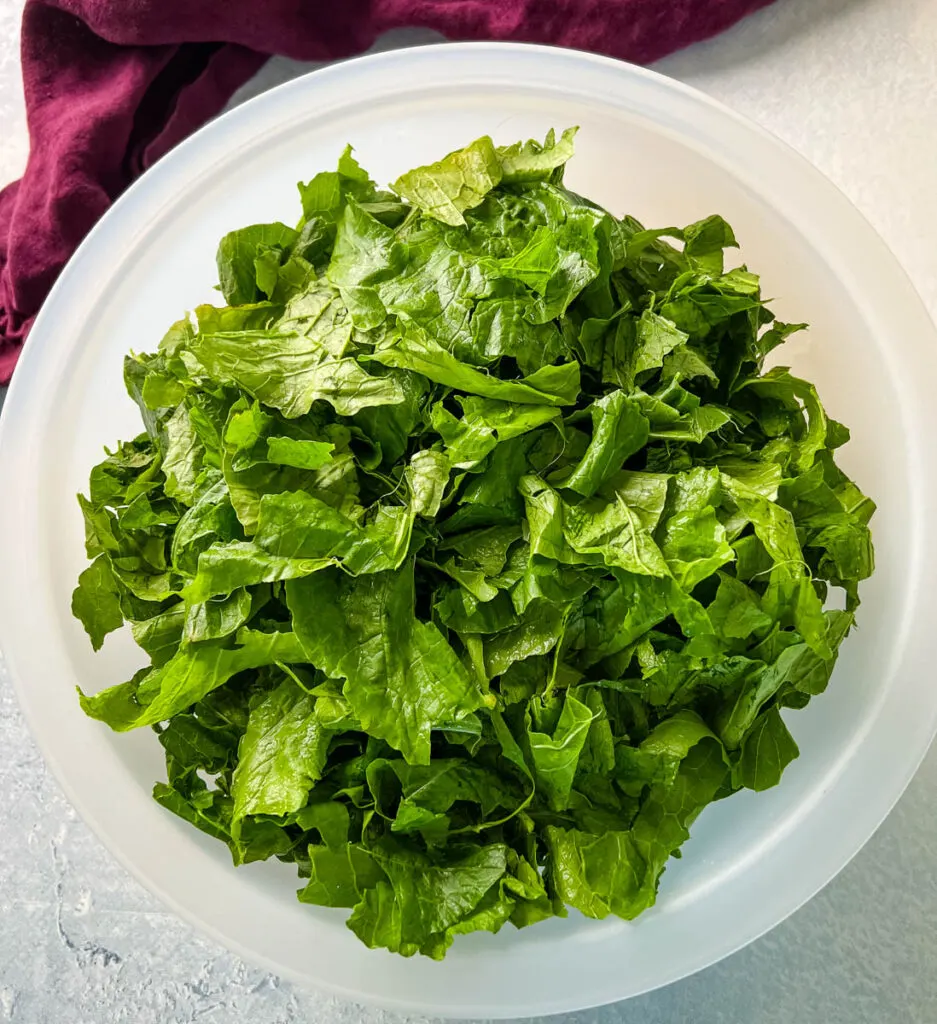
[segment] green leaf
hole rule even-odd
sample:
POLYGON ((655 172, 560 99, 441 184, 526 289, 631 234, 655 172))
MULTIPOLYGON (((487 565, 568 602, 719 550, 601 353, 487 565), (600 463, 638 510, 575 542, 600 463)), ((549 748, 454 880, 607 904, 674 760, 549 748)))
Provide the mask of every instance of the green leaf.
POLYGON ((672 614, 688 636, 701 632, 710 633, 714 627, 700 604, 688 595, 670 578, 661 578, 614 570, 614 580, 604 580, 599 583, 583 607, 585 650, 582 659, 585 664, 593 664, 608 656, 624 651, 672 614))
POLYGON ((315 830, 325 845, 332 850, 341 850, 348 841, 350 825, 350 814, 344 803, 333 800, 309 803, 296 816, 296 824, 305 831, 315 830))
POLYGON ((424 946, 432 947, 435 936, 463 920, 478 906, 484 896, 506 872, 506 847, 497 843, 478 848, 450 861, 435 863, 420 852, 386 842, 370 851, 388 878, 390 883, 379 883, 357 907, 348 921, 348 926, 372 948, 380 946, 399 952, 415 951, 424 946))
POLYGON ((689 591, 735 557, 727 540, 725 528, 717 517, 716 508, 721 499, 719 471, 700 468, 676 475, 671 480, 670 493, 662 522, 656 535, 663 555, 674 577, 684 590, 689 591))
POLYGON ((296 240, 297 232, 280 222, 253 226, 228 233, 220 242, 216 258, 220 284, 226 302, 231 305, 244 305, 258 300, 258 292, 255 262, 258 246, 288 248, 296 240))
POLYGON ((394 190, 423 212, 446 224, 461 225, 465 223, 463 213, 479 204, 490 191, 502 180, 501 162, 490 138, 484 136, 461 150, 453 152, 436 163, 412 170, 401 176, 393 185, 394 190))
POLYGON ((368 767, 368 783, 379 810, 386 776, 399 786, 401 797, 394 813, 386 815, 392 819, 391 830, 400 834, 431 829, 438 830, 441 824, 445 835, 446 815, 456 802, 477 804, 480 821, 469 829, 477 832, 497 808, 507 809, 519 803, 521 798, 518 789, 492 771, 457 758, 440 758, 425 766, 410 765, 401 760, 375 760, 368 767))
POLYGON ((331 558, 312 558, 306 559, 272 554, 251 540, 215 543, 199 556, 197 576, 185 590, 186 599, 193 603, 203 602, 217 596, 226 596, 241 588, 263 583, 272 583, 308 575, 319 571, 334 563, 331 558))
POLYGON ((644 447, 648 438, 648 422, 638 406, 621 391, 614 391, 591 404, 590 411, 593 422, 593 432, 588 449, 570 477, 564 482, 564 486, 587 497, 595 493, 604 483, 621 470, 626 459, 644 447))
POLYGON ((412 566, 397 573, 378 573, 351 580, 330 569, 287 584, 287 600, 297 632, 312 664, 324 671, 330 678, 345 679, 343 692, 365 731, 387 741, 413 764, 429 763, 431 729, 460 718, 482 705, 481 697, 451 647, 432 624, 419 621, 414 615, 414 583, 412 566))
POLYGON ((308 847, 310 879, 307 885, 299 892, 298 897, 301 902, 331 907, 352 908, 376 886, 386 882, 386 876, 370 854, 359 846, 349 843, 337 849, 331 846, 312 846, 308 847))
POLYGON ((205 316, 205 307, 200 307, 200 329, 190 342, 191 350, 208 372, 222 381, 233 383, 264 404, 280 410, 289 419, 307 414, 315 401, 327 401, 342 415, 351 415, 368 406, 399 403, 404 400, 404 395, 394 376, 375 377, 366 372, 354 358, 344 355, 349 347, 352 325, 348 312, 337 293, 326 284, 318 282, 289 308, 278 326, 253 327, 236 330, 218 330, 205 316))
POLYGON ((201 699, 239 672, 281 662, 300 663, 307 660, 302 646, 293 633, 265 633, 242 629, 235 647, 224 647, 217 641, 183 647, 166 663, 148 673, 143 680, 135 680, 115 686, 89 697, 79 691, 82 709, 91 717, 103 721, 116 731, 120 732, 165 721, 201 699), (146 699, 141 699, 141 692, 145 687, 146 699))
POLYGON ((798 748, 786 727, 776 707, 771 707, 760 716, 746 734, 742 744, 742 751, 737 770, 738 782, 747 788, 760 791, 777 785, 786 766, 800 754, 798 748))
POLYGON ((496 152, 502 168, 502 182, 511 183, 552 179, 557 169, 561 168, 574 154, 574 138, 579 128, 572 127, 563 131, 560 139, 556 141, 553 129, 549 131, 543 144, 530 140, 523 143, 519 142, 507 147, 498 147, 496 152))
POLYGON ((575 908, 588 917, 602 919, 612 913, 630 920, 653 903, 654 893, 647 880, 648 870, 633 838, 627 831, 609 831, 600 836, 548 825, 545 832, 549 855, 547 870, 552 889, 561 901, 575 908))
POLYGON ((727 493, 736 504, 740 513, 751 523, 757 537, 775 564, 784 568, 790 576, 799 576, 803 570, 804 562, 793 519, 788 511, 762 495, 752 490, 734 478, 723 474, 722 483, 727 493))
POLYGON ((631 833, 637 847, 651 875, 658 877, 668 858, 689 836, 689 826, 705 806, 713 800, 726 780, 728 770, 723 749, 716 739, 705 736, 688 751, 672 783, 656 783, 651 789, 632 825, 631 833))
POLYGON ((224 442, 227 446, 240 450, 250 450, 270 428, 275 421, 272 417, 262 410, 257 401, 245 408, 239 409, 235 406, 232 410, 224 429, 224 442))
POLYGON ((252 334, 242 332, 231 336, 199 334, 193 344, 193 350, 209 371, 223 380, 233 383, 264 403, 280 410, 287 417, 294 418, 306 414, 316 401, 326 401, 341 415, 351 415, 369 406, 393 404, 403 401, 404 396, 395 378, 391 376, 376 377, 368 373, 353 358, 337 358, 329 354, 318 341, 306 337, 268 332, 252 334))
POLYGON ((197 576, 185 590, 189 601, 204 601, 213 596, 229 594, 238 588, 307 576, 331 565, 340 565, 351 574, 378 572, 398 568, 407 555, 413 524, 414 509, 401 506, 379 506, 362 525, 315 496, 300 491, 266 495, 261 499, 257 529, 252 542, 237 541, 215 544, 199 555, 197 576))
POLYGON ((714 215, 688 226, 684 231, 684 251, 689 260, 690 264, 709 274, 723 274, 723 250, 728 247, 739 247, 732 229, 722 217, 714 215))
MULTIPOLYGON (((736 749, 766 703, 786 690, 795 690, 809 697, 823 692, 828 684, 834 663, 834 657, 822 657, 796 634, 781 634, 793 641, 784 646, 771 662, 752 661, 750 672, 733 688, 718 717, 720 735, 728 748, 736 749)), ((829 611, 823 619, 824 641, 833 656, 854 621, 851 613, 829 611)))
POLYGON ((485 658, 487 673, 490 677, 500 676, 514 663, 534 656, 549 653, 563 637, 567 612, 565 608, 538 602, 529 606, 518 623, 489 640, 485 648, 485 658))
POLYGON ((167 408, 174 408, 183 400, 185 393, 185 385, 174 377, 154 371, 147 374, 144 380, 142 391, 142 400, 147 407, 152 410, 167 408))
POLYGON ((267 442, 267 457, 270 462, 306 470, 317 470, 329 462, 335 446, 328 442, 295 439, 288 437, 268 437, 267 442))
POLYGON ((383 321, 387 313, 373 285, 401 271, 404 261, 403 250, 393 231, 362 209, 353 199, 349 199, 340 220, 328 271, 328 279, 339 291, 355 326, 364 329, 377 328, 383 321))
POLYGON ((235 866, 266 859, 272 856, 286 856, 292 845, 288 832, 273 821, 247 819, 236 830, 231 821, 231 799, 218 790, 209 790, 198 776, 187 775, 180 789, 178 779, 175 785, 156 784, 153 791, 154 799, 163 806, 206 833, 228 844, 235 866))
POLYGON ((354 574, 397 569, 407 555, 413 520, 413 512, 404 506, 380 506, 362 523, 358 523, 320 499, 301 491, 266 495, 262 498, 258 526, 254 542, 272 556, 306 560, 328 559, 341 562, 346 571, 354 574))
POLYGON ((214 774, 225 769, 236 750, 236 740, 232 741, 230 733, 226 730, 214 729, 203 723, 201 719, 191 714, 179 714, 159 734, 160 742, 169 757, 184 769, 202 769, 207 773, 214 774))
POLYGON ((286 815, 302 807, 312 786, 321 776, 325 764, 330 736, 315 714, 315 700, 287 678, 251 710, 247 728, 239 746, 239 760, 232 777, 231 794, 234 800, 233 817, 236 821, 249 814, 286 815))
POLYGON ((726 636, 735 639, 746 639, 756 632, 769 628, 772 624, 772 619, 763 609, 758 594, 742 582, 723 573, 719 573, 719 587, 715 598, 709 606, 707 611, 714 628, 726 636))
POLYGON ((119 628, 123 623, 118 586, 108 560, 105 555, 99 555, 79 577, 78 586, 72 594, 71 611, 82 622, 95 650, 100 649, 107 634, 119 628))
POLYGON ((186 405, 182 402, 165 425, 165 439, 162 445, 163 451, 162 469, 166 478, 165 493, 186 505, 192 505, 196 500, 199 475, 204 457, 204 446, 196 430, 186 405))
POLYGON ((536 556, 569 563, 601 564, 610 569, 620 568, 629 572, 653 576, 671 576, 670 570, 659 547, 643 524, 641 515, 618 497, 608 502, 593 501, 574 506, 565 504, 555 492, 536 477, 524 477, 519 484, 524 497, 531 536, 531 551, 536 556))
POLYGON ((634 355, 632 365, 632 372, 636 375, 662 366, 665 356, 686 342, 688 336, 676 328, 671 322, 647 309, 637 323, 634 355))
POLYGON ((758 395, 776 399, 793 412, 800 413, 802 402, 806 415, 807 425, 802 438, 797 441, 797 465, 800 470, 806 470, 812 465, 818 451, 825 447, 828 429, 828 420, 815 388, 809 383, 793 376, 784 367, 775 367, 763 376, 745 382, 744 387, 758 395))
POLYGON ((236 632, 249 618, 252 608, 251 595, 244 589, 238 588, 220 600, 209 600, 189 605, 186 612, 184 628, 185 639, 190 642, 218 639, 236 632))
POLYGON ((562 811, 567 807, 580 755, 585 744, 594 715, 588 706, 567 692, 562 705, 562 709, 552 735, 533 729, 528 718, 527 740, 529 745, 534 777, 537 786, 553 810, 562 811))
POLYGON ((375 351, 369 358, 385 365, 413 371, 421 374, 431 381, 464 392, 502 401, 524 404, 561 406, 574 404, 580 390, 579 364, 572 362, 557 366, 546 366, 519 380, 503 380, 462 363, 428 337, 412 328, 405 332, 397 344, 392 347, 375 351))
POLYGON ((408 468, 407 477, 412 497, 414 513, 432 519, 438 514, 449 479, 450 463, 445 454, 431 450, 424 450, 414 454, 408 468))
POLYGON ((442 437, 449 460, 454 467, 467 469, 476 466, 502 442, 518 437, 557 419, 559 412, 553 405, 527 405, 482 398, 460 396, 458 400, 464 412, 461 419, 457 418, 440 403, 433 405, 431 416, 432 428, 442 437))
POLYGON ((132 621, 130 625, 135 642, 150 656, 153 667, 158 667, 170 659, 178 649, 182 640, 187 610, 184 602, 178 602, 166 610, 144 620, 132 621))

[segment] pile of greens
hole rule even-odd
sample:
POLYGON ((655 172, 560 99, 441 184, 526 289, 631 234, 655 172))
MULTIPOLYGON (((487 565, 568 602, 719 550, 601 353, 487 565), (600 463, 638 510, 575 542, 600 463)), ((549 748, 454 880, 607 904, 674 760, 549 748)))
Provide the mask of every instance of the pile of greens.
POLYGON ((781 716, 824 690, 874 561, 868 523, 874 508, 833 460, 849 432, 825 414, 813 386, 778 367, 764 371, 765 356, 801 325, 778 323, 762 302, 758 278, 743 267, 725 271, 724 250, 737 242, 722 217, 655 231, 612 215, 562 186, 575 130, 500 149, 486 137, 379 190, 346 149, 336 169, 299 186, 304 214, 298 226, 259 224, 226 234, 217 252, 223 308, 205 305, 171 327, 155 354, 127 357, 125 379, 146 428, 93 469, 83 508, 89 559, 72 602, 96 649, 125 619, 152 663, 126 682, 80 700, 86 713, 119 731, 152 726, 165 750, 168 779, 153 790, 159 803, 228 845, 237 864, 275 856, 298 865, 303 902, 351 909, 347 924, 367 945, 441 958, 457 933, 526 926, 574 908, 591 917, 634 917, 654 903, 661 874, 703 806, 743 788, 773 787, 798 750, 781 716), (839 610, 824 609, 829 586, 842 588, 839 610))

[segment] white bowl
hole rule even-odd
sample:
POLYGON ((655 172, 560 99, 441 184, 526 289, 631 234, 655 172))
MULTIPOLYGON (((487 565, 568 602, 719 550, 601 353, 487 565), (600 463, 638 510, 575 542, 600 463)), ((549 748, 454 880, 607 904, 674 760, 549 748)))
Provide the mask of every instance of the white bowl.
POLYGON ((937 373, 935 330, 907 279, 874 231, 831 184, 778 140, 704 96, 648 71, 585 54, 527 46, 464 44, 388 53, 340 64, 280 87, 217 120, 165 158, 114 206, 67 266, 33 329, 6 404, 0 436, 0 641, 32 728, 71 801, 116 856, 156 894, 205 933, 292 981, 363 1001, 434 1015, 504 1017, 579 1009, 634 995, 707 966, 773 927, 826 883, 866 841, 910 780, 937 728, 937 690, 930 680, 936 605, 920 596, 921 580, 937 578, 937 552, 933 532, 937 474, 931 392, 937 373), (213 296, 215 246, 223 232, 256 221, 297 218, 295 182, 333 164, 346 141, 380 182, 489 132, 501 144, 573 124, 582 126, 567 181, 576 190, 652 226, 689 222, 718 211, 734 225, 747 262, 761 274, 780 318, 811 321, 813 330, 783 352, 799 373, 816 381, 831 414, 854 429, 844 465, 881 506, 873 524, 879 570, 864 590, 859 630, 847 641, 828 693, 787 719, 802 752, 778 788, 762 794, 743 793, 704 811, 680 860, 666 870, 657 907, 634 923, 558 919, 525 931, 461 937, 443 964, 366 950, 344 926, 343 912, 299 905, 293 868, 275 862, 233 869, 226 849, 154 804, 149 789, 163 774, 161 749, 149 731, 117 736, 81 714, 73 686, 92 691, 127 678, 143 661, 127 634, 117 633, 96 656, 69 611, 70 592, 84 563, 81 519, 74 499, 103 445, 138 432, 139 419, 121 384, 121 358, 128 349, 149 350, 176 316, 213 296))

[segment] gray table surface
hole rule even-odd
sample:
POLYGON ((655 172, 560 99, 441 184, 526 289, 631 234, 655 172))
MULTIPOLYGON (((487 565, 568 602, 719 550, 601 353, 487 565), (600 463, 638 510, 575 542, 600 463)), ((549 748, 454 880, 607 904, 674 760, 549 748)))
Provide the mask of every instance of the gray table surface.
MULTIPOLYGON (((200 937, 164 908, 117 865, 62 796, 27 730, 0 663, 0 1020, 32 1024, 180 1024, 196 1021, 244 1024, 391 1022, 402 1018, 296 989, 200 937)), ((852 198, 884 236, 911 274, 932 312, 937 312, 937 188, 937 4, 932 0, 782 0, 727 34, 662 62, 660 70, 702 88, 764 124, 809 157, 852 198)), ((937 1022, 937 751, 932 751, 893 814, 849 866, 817 897, 767 936, 701 974, 626 1003, 557 1018, 578 1024, 749 1024, 896 1024, 937 1022)), ((16 67, 14 24, 23 0, 0 0, 0 180, 20 172, 26 149, 16 67)), ((275 60, 238 99, 306 70, 306 66, 275 60)), ((423 42, 427 35, 403 34, 382 45, 423 42)))

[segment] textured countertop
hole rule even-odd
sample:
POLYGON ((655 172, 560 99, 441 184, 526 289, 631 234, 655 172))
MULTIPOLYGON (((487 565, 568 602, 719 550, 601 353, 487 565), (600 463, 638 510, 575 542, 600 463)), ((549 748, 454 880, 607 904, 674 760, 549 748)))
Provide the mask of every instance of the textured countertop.
MULTIPOLYGON (((24 724, 0 662, 0 1021, 51 1024, 177 1024, 195 1021, 243 1024, 393 1022, 398 1017, 297 990, 200 937, 152 898, 110 857, 62 796, 24 724)), ((702 89, 760 122, 808 157, 848 194, 888 242, 916 283, 932 314, 937 314, 937 187, 937 4, 932 0, 781 0, 720 38, 665 60, 658 69, 702 89)), ((816 898, 773 932, 729 959, 691 978, 633 1001, 556 1019, 583 1024, 933 1024, 937 1011, 937 749, 933 750, 887 822, 848 867, 816 898)), ((27 149, 18 67, 18 21, 23 0, 0 0, 0 184, 21 173, 27 149)), ((275 60, 242 93, 240 99, 306 70, 305 66, 275 60)), ((401 34, 383 45, 427 41, 427 34, 401 34)))

